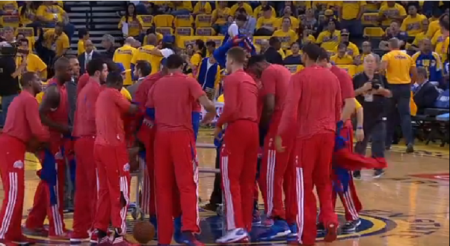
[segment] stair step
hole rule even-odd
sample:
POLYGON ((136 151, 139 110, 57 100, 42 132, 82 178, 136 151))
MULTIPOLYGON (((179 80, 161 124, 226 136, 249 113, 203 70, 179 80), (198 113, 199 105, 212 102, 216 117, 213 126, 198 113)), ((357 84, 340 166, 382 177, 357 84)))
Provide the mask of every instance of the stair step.
POLYGON ((122 6, 95 6, 91 7, 87 6, 73 6, 75 7, 70 7, 70 11, 73 12, 98 12, 112 12, 124 10, 122 6))
POLYGON ((115 12, 97 12, 92 15, 91 13, 87 12, 74 12, 68 13, 68 15, 71 19, 74 18, 86 18, 86 16, 88 16, 94 18, 112 17, 116 17, 119 18, 118 14, 117 16, 117 11, 115 12))
MULTIPOLYGON (((96 4, 98 6, 119 6, 123 7, 124 5, 124 3, 119 1, 97 1, 96 4)), ((82 5, 91 6, 91 3, 88 1, 66 1, 68 2, 64 2, 65 6, 80 6, 82 5)))
MULTIPOLYGON (((117 18, 96 18, 92 19, 92 22, 95 23, 116 23, 117 26, 118 22, 119 24, 120 18, 116 17, 117 18)), ((78 19, 70 19, 71 23, 82 23, 82 22, 86 23, 86 19, 81 19, 82 18, 78 19)))

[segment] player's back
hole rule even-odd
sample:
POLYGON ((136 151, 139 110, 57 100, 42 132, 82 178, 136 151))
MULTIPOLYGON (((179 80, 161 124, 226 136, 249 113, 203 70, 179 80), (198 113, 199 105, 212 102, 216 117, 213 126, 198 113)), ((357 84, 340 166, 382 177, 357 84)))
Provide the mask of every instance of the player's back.
POLYGON ((387 81, 391 84, 407 84, 411 83, 411 78, 410 71, 411 67, 415 66, 413 59, 407 53, 400 50, 393 50, 386 54, 382 57, 382 61, 386 61, 388 62, 386 74, 387 81))
POLYGON ((145 106, 148 96, 149 91, 153 86, 156 82, 158 80, 163 77, 161 73, 156 73, 146 77, 142 83, 141 83, 137 89, 135 94, 134 101, 140 104, 139 106, 145 108, 145 106))
MULTIPOLYGON (((225 101, 228 101, 229 104, 231 100, 236 100, 235 105, 236 103, 234 112, 231 112, 231 117, 227 122, 232 122, 236 120, 243 120, 241 119, 249 120, 257 122, 258 118, 258 89, 255 81, 250 75, 243 71, 238 71, 226 77, 224 83, 224 93, 225 101), (232 86, 236 89, 226 89, 232 86)), ((228 108, 225 103, 224 111, 228 108)))
POLYGON ((91 80, 83 87, 78 95, 77 100, 76 110, 75 117, 74 136, 80 137, 83 136, 95 136, 96 132, 95 116, 96 110, 96 103, 99 95, 102 88, 98 82, 91 80))
POLYGON ((300 99, 297 112, 297 119, 299 130, 297 137, 307 138, 316 134, 335 131, 341 108, 342 102, 340 94, 340 86, 337 77, 328 69, 316 66, 305 68, 305 69, 293 76, 292 83, 302 83, 295 87, 300 88, 300 99))
POLYGON ((173 74, 167 75, 157 81, 152 88, 149 96, 155 109, 155 122, 157 131, 171 131, 188 130, 193 131, 192 126, 192 106, 203 92, 200 86, 196 80, 181 73, 175 73, 173 74), (196 89, 200 89, 200 92, 196 89))
POLYGON ((285 67, 277 64, 273 64, 264 70, 261 80, 263 80, 264 87, 267 87, 268 83, 264 80, 268 79, 269 84, 274 83, 273 85, 268 85, 269 88, 264 88, 266 93, 271 92, 275 94, 275 111, 281 111, 283 108, 287 93, 288 89, 289 82, 291 78, 291 74, 289 70, 285 67))

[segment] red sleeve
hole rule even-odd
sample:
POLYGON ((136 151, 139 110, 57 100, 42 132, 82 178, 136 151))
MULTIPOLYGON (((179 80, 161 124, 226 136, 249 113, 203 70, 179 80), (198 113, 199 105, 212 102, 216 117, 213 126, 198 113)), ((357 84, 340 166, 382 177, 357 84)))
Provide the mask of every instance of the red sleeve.
POLYGON ((147 98, 148 91, 146 91, 147 87, 148 89, 147 84, 145 80, 138 88, 135 94, 135 99, 134 101, 138 104, 140 111, 144 112, 145 110, 145 105, 147 98))
POLYGON ((225 79, 224 84, 224 102, 225 100, 223 111, 219 118, 217 122, 217 127, 221 127, 230 120, 232 115, 236 110, 238 102, 238 90, 240 82, 236 80, 235 76, 229 76, 225 79))
POLYGON ((352 80, 349 74, 342 70, 339 73, 338 78, 340 83, 341 91, 341 95, 342 101, 345 101, 347 99, 355 98, 355 96, 353 84, 352 80))
POLYGON ((77 85, 77 95, 79 94, 81 90, 82 90, 89 80, 89 75, 86 73, 82 75, 79 79, 77 85))
POLYGON ((32 135, 36 137, 40 142, 47 142, 49 139, 49 133, 44 127, 41 122, 41 120, 39 114, 39 106, 37 101, 33 98, 27 98, 26 100, 25 117, 27 121, 28 125, 28 126, 31 130, 32 135))
POLYGON ((289 83, 288 93, 286 97, 286 101, 279 125, 278 131, 278 135, 285 136, 289 131, 291 125, 297 122, 298 112, 298 107, 301 99, 302 89, 302 73, 298 73, 292 77, 289 83))
POLYGON ((152 86, 147 95, 147 99, 145 103, 145 108, 154 108, 153 95, 154 90, 155 86, 152 86))
POLYGON ((262 73, 261 80, 265 95, 269 94, 274 95, 275 95, 276 91, 276 85, 275 81, 277 80, 277 76, 273 69, 269 67, 267 69, 269 70, 262 73))
POLYGON ((337 85, 337 90, 338 88, 336 95, 336 122, 339 122, 341 118, 342 108, 342 101, 343 103, 342 94, 341 96, 342 90, 339 81, 336 81, 337 85))
POLYGON ((197 99, 204 95, 205 95, 205 93, 202 89, 199 83, 194 79, 188 78, 189 84, 189 91, 191 95, 194 99, 195 100, 199 100, 197 99))
POLYGON ((113 97, 112 97, 119 109, 122 113, 126 113, 130 109, 131 103, 118 91, 116 94, 115 92, 113 97))

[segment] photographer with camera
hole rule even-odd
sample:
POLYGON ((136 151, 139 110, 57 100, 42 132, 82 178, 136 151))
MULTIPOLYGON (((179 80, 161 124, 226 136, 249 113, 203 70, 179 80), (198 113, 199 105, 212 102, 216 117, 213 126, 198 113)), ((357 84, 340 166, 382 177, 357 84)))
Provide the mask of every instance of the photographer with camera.
POLYGON ((6 120, 7 111, 9 106, 15 97, 20 93, 20 89, 18 80, 20 75, 26 71, 26 63, 21 64, 20 66, 16 66, 16 55, 17 49, 11 44, 5 41, 0 43, 0 92, 2 112, 0 116, 0 126, 3 126, 6 120))
MULTIPOLYGON (((365 57, 363 65, 364 67, 364 71, 354 77, 353 82, 357 99, 363 107, 364 111, 364 118, 363 129, 365 133, 365 137, 363 141, 357 143, 355 147, 355 152, 362 155, 366 154, 367 145, 370 139, 372 140, 372 157, 377 158, 384 158, 386 133, 386 120, 385 109, 387 102, 386 98, 391 96, 391 92, 387 88, 388 85, 385 77, 377 73, 379 60, 375 55, 371 54, 365 57)), ((384 170, 375 170, 374 176, 378 178, 384 174, 384 170)), ((354 177, 357 179, 361 178, 361 173, 359 171, 354 172, 354 177)))

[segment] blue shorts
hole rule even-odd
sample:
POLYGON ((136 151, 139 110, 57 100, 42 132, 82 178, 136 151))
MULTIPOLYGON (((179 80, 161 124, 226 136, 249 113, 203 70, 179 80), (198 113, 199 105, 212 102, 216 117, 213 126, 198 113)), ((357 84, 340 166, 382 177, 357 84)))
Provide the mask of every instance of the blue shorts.
POLYGON ((192 112, 192 125, 194 133, 195 141, 197 140, 198 133, 200 125, 201 112, 192 112))

